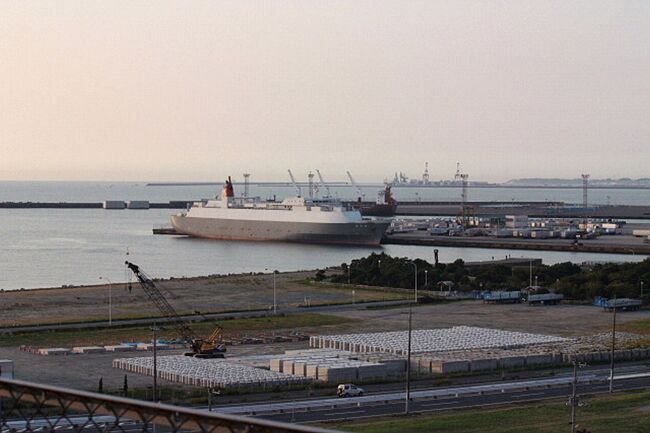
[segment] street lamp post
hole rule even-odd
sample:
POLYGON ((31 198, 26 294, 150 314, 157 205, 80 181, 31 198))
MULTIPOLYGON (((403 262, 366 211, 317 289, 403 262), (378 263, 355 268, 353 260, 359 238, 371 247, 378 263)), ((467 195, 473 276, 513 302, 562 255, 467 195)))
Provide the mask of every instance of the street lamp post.
POLYGON ((414 266, 414 287, 415 299, 415 303, 419 302, 418 301, 418 295, 417 276, 417 266, 414 260, 410 263, 414 266))
POLYGON ((425 272, 425 277, 424 286, 425 290, 426 290, 428 283, 428 270, 423 271, 425 272))
POLYGON ((352 261, 349 266, 348 264, 348 285, 352 284, 351 283, 351 265, 352 261))
POLYGON ((112 326, 112 283, 110 279, 109 278, 105 278, 100 276, 99 279, 101 280, 105 279, 107 280, 109 284, 108 291, 109 297, 108 295, 109 303, 109 312, 108 316, 109 326, 112 326))
POLYGON ((641 303, 643 303, 643 293, 644 281, 641 280, 640 283, 640 293, 641 303))
POLYGON ((409 305, 408 328, 408 336, 407 353, 406 376, 406 382, 405 405, 405 414, 409 414, 410 390, 410 375, 411 353, 411 344, 412 322, 412 309, 409 305))
MULTIPOLYGON (((277 304, 276 299, 277 301, 276 292, 276 275, 278 271, 274 270, 272 274, 273 274, 272 280, 273 284, 273 315, 277 314, 277 304)), ((265 268, 265 270, 269 270, 269 268, 265 268)))
POLYGON ((613 393, 614 366, 615 349, 616 339, 616 334, 615 336, 616 328, 616 316, 617 306, 616 293, 614 293, 613 304, 613 309, 612 332, 612 342, 611 353, 610 366, 609 389, 609 393, 613 393))
POLYGON ((156 325, 155 321, 152 327, 151 326, 153 341, 152 339, 153 347, 153 402, 156 402, 158 400, 157 383, 157 338, 156 331, 161 330, 156 325))
POLYGON ((273 311, 274 315, 277 314, 277 305, 276 286, 276 276, 277 270, 274 270, 273 273, 273 311))

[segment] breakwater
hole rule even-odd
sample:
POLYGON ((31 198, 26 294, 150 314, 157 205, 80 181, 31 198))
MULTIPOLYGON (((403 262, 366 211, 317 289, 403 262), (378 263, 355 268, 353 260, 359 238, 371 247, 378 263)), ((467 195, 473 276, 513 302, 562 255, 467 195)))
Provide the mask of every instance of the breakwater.
MULTIPOLYGON (((0 202, 0 208, 15 209, 23 208, 32 209, 98 209, 103 208, 104 204, 103 202, 0 202)), ((161 209, 185 209, 193 202, 189 201, 168 201, 170 202, 148 203, 148 208, 161 209)))

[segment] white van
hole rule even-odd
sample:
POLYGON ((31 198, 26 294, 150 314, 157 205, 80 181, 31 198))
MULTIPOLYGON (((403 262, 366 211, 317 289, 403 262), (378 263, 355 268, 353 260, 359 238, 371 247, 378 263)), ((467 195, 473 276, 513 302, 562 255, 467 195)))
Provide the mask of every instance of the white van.
POLYGON ((337 389, 337 393, 338 397, 344 397, 361 396, 364 394, 364 390, 360 387, 353 384, 340 384, 337 389))

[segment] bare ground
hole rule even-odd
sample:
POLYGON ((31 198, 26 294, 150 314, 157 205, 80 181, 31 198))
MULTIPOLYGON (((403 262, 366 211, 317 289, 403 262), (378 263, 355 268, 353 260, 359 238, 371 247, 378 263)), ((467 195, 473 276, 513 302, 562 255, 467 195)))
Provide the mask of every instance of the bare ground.
MULTIPOLYGON (((102 285, 0 292, 0 326, 7 326, 104 320, 108 319, 110 287, 113 320, 161 315, 135 281, 130 288, 125 284, 102 285)), ((179 314, 203 313, 225 311, 241 311, 270 308, 273 303, 273 274, 256 274, 250 275, 218 276, 163 280, 155 282, 179 314)), ((307 283, 306 279, 314 276, 314 272, 293 272, 276 274, 276 298, 279 309, 307 304, 311 305, 353 302, 351 289, 307 283)), ((390 291, 365 290, 357 286, 354 296, 357 302, 375 300, 397 299, 401 296, 390 291)))

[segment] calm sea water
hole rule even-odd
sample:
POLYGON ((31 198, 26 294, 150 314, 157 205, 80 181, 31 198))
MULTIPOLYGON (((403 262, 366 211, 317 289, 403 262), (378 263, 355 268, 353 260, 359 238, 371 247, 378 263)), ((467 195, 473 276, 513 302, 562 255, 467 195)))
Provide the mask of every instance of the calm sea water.
MULTIPOLYGON (((0 289, 12 289, 100 283, 99 277, 113 281, 124 281, 127 277, 123 264, 128 249, 130 260, 142 266, 144 271, 155 277, 190 276, 262 271, 266 269, 291 270, 312 269, 337 264, 375 252, 433 261, 433 248, 427 247, 389 245, 381 248, 349 247, 279 243, 215 241, 152 235, 152 227, 169 225, 169 216, 173 211, 163 209, 110 211, 99 209, 0 209, 0 289)), ((215 187, 150 187, 134 183, 88 183, 0 182, 0 201, 100 201, 108 199, 164 201, 214 196, 215 187)), ((447 262, 460 258, 466 261, 487 260, 511 255, 515 257, 540 257, 548 264, 566 261, 638 261, 645 257, 607 254, 579 254, 567 252, 529 252, 518 250, 505 250, 439 247, 441 260, 447 262)), ((290 188, 268 188, 269 192, 282 196, 291 194, 290 188)), ((452 194, 453 189, 447 189, 439 194, 452 194)), ((486 200, 501 200, 497 195, 486 200)))

